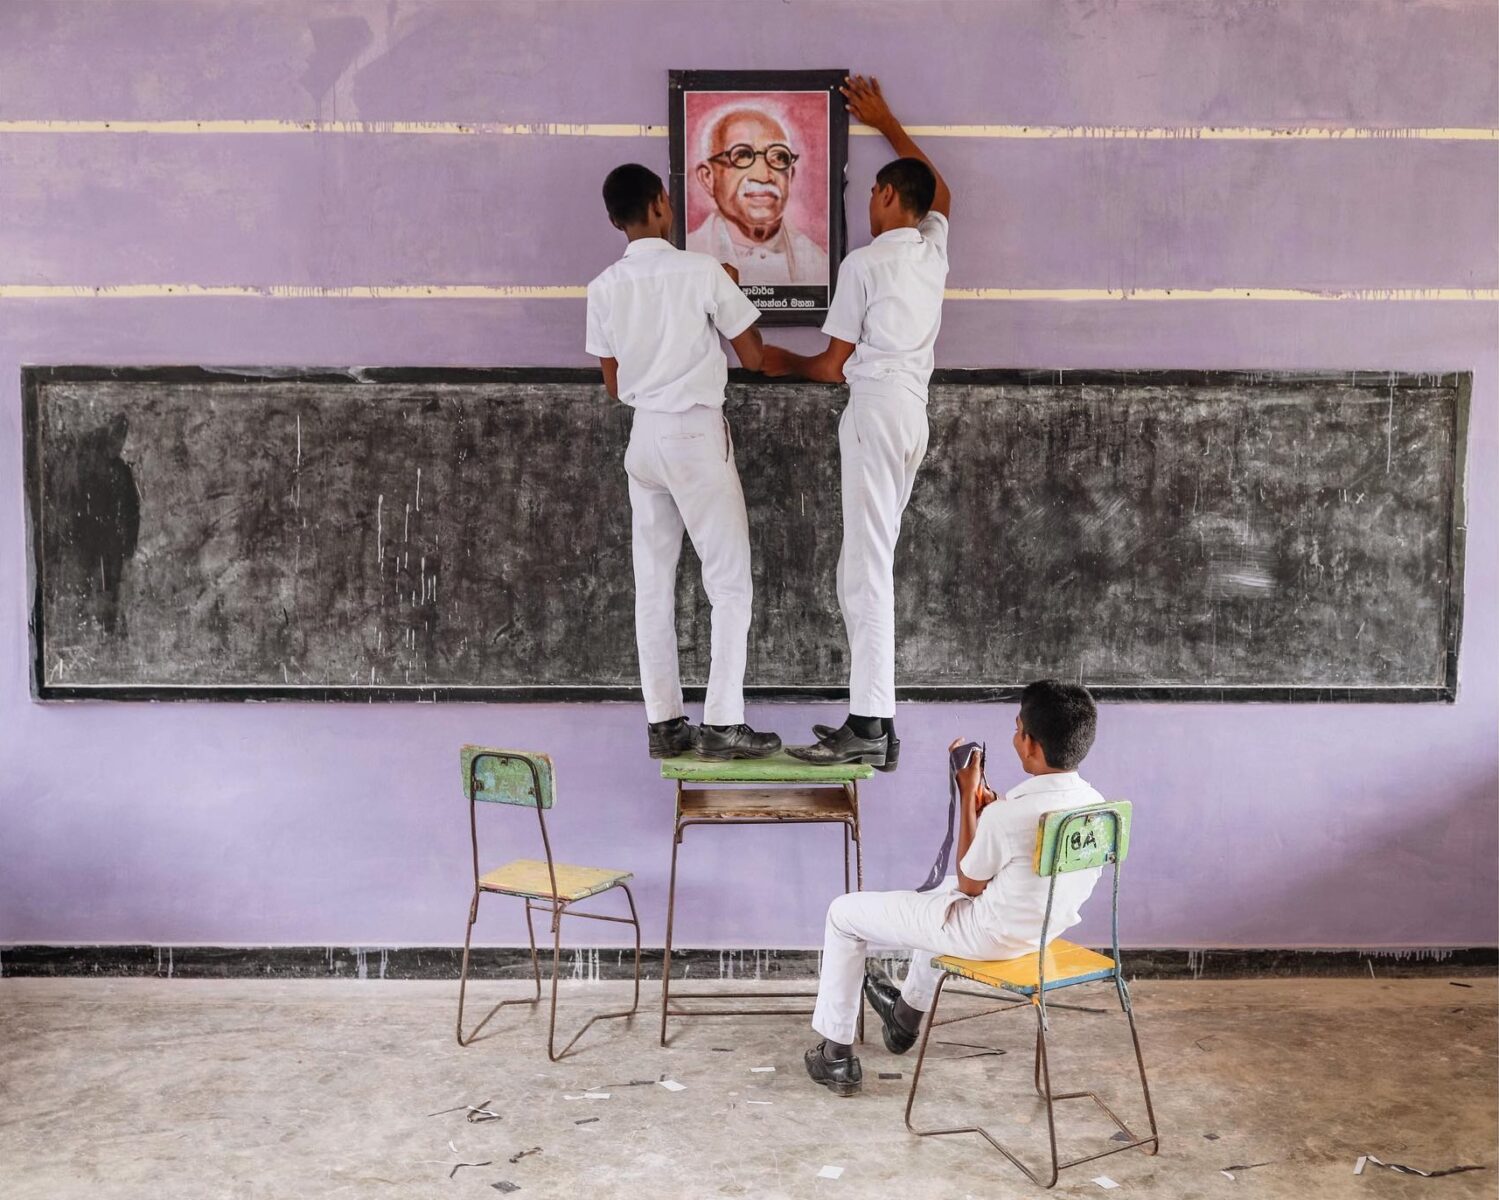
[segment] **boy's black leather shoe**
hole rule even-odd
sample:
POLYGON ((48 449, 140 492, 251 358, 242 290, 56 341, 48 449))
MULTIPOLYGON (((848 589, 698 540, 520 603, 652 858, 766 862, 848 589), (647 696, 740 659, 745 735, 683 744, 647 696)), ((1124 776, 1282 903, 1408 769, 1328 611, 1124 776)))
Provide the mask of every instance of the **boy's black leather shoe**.
POLYGON ((694 729, 684 716, 670 720, 648 724, 648 736, 649 756, 654 759, 670 758, 685 754, 692 748, 694 729))
POLYGON ((804 1058, 807 1071, 812 1080, 826 1087, 836 1095, 846 1097, 858 1094, 862 1086, 862 1069, 857 1057, 829 1060, 825 1056, 823 1050, 824 1043, 820 1042, 805 1053, 804 1058))
POLYGON ((878 978, 866 973, 863 985, 864 996, 881 1019, 884 1045, 892 1054, 901 1055, 910 1050, 917 1040, 917 1033, 906 1030, 896 1019, 896 1006, 900 996, 900 990, 887 979, 878 978))
POLYGON ((848 726, 844 725, 822 740, 810 746, 789 748, 789 753, 800 760, 817 765, 837 765, 851 763, 863 763, 883 769, 887 761, 887 736, 882 734, 875 738, 860 738, 848 726))
MULTIPOLYGON (((897 769, 900 749, 900 739, 892 734, 887 734, 886 756, 884 764, 876 766, 877 771, 890 772, 897 769)), ((814 723, 813 732, 820 743, 834 736, 838 731, 837 727, 814 723)))
POLYGON ((697 728, 693 748, 698 758, 713 761, 725 761, 735 759, 752 759, 766 757, 782 749, 781 739, 776 734, 756 732, 746 724, 737 724, 722 731, 706 724, 697 728))

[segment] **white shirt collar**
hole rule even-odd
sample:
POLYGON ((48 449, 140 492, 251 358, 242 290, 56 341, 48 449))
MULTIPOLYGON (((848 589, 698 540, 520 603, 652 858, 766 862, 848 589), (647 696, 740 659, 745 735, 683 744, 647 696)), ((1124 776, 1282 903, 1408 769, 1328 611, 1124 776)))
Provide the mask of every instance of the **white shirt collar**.
POLYGON ((897 242, 915 243, 925 240, 917 227, 898 227, 887 231, 872 240, 876 243, 881 242, 899 243, 897 242))
POLYGON ((1039 794, 1047 792, 1071 790, 1088 786, 1076 770, 1033 776, 1012 788, 1007 794, 1008 798, 1017 798, 1021 796, 1039 794))
POLYGON ((625 258, 635 254, 674 249, 671 243, 664 239, 653 237, 647 237, 628 242, 624 252, 625 258))

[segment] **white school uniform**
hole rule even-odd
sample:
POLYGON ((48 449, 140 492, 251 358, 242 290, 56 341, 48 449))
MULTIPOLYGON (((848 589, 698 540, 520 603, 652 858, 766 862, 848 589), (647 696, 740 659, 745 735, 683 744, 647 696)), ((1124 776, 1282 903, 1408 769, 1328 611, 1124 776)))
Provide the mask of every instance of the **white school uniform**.
POLYGON ((592 355, 618 360, 619 398, 635 410, 625 462, 632 513, 632 552, 636 593, 636 635, 647 720, 654 723, 683 715, 674 606, 676 571, 685 529, 701 561, 703 583, 712 607, 711 666, 704 712, 705 723, 728 725, 743 722, 743 683, 752 599, 748 523, 727 420, 722 412, 728 365, 717 335, 734 338, 751 326, 759 313, 716 261, 704 255, 680 251, 661 238, 631 241, 622 257, 588 286, 586 350, 592 355))
MULTIPOLYGON (((900 992, 908 1005, 922 1013, 930 1007, 941 971, 930 964, 933 956, 946 955, 987 960, 1014 958, 1040 949, 1041 930, 1051 879, 1035 874, 1034 855, 1042 813, 1082 808, 1105 800, 1074 771, 1031 777, 981 811, 973 841, 959 864, 964 876, 989 883, 981 895, 970 898, 958 890, 955 875, 933 891, 854 892, 836 898, 829 907, 813 1029, 831 1042, 853 1043, 866 960, 870 947, 910 949, 910 966, 900 992)), ((1102 871, 1101 867, 1057 875, 1047 942, 1074 926, 1102 871)))
POLYGON ((932 211, 914 228, 891 229, 846 257, 822 332, 856 346, 843 371, 851 392, 839 426, 844 531, 837 575, 838 595, 850 648, 850 711, 864 716, 895 716, 894 556, 901 522, 928 440, 926 403, 948 267, 948 219, 932 211))

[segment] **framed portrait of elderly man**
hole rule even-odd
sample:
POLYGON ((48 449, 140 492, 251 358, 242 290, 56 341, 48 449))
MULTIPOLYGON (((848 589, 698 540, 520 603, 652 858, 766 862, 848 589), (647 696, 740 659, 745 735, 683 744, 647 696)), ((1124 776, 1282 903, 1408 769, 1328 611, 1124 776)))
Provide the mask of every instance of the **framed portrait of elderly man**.
POLYGON ((672 71, 669 78, 671 179, 677 246, 709 255, 736 268, 742 290, 761 311, 763 325, 820 324, 825 317, 847 241, 842 197, 847 151, 848 116, 839 88, 848 72, 832 69, 812 71, 672 71))

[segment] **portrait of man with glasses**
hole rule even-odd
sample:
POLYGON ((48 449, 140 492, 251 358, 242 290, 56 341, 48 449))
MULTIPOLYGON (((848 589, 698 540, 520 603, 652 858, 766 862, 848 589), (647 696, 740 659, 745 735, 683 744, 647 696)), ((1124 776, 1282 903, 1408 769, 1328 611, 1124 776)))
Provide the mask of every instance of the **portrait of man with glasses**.
POLYGON ((778 284, 827 285, 829 277, 828 253, 811 237, 794 226, 787 216, 800 158, 785 117, 763 101, 754 107, 730 104, 703 121, 692 179, 711 200, 713 211, 688 234, 687 249, 708 254, 737 268, 741 284, 778 284))
POLYGON ((708 255, 732 269, 742 290, 761 313, 761 324, 819 324, 827 313, 846 242, 842 197, 848 121, 836 71, 672 71, 669 76, 671 193, 678 220, 672 241, 681 249, 708 255))

